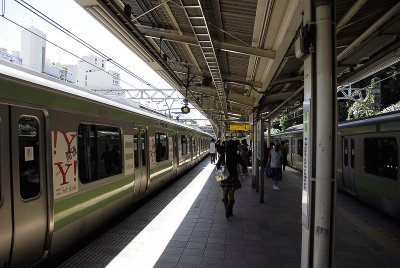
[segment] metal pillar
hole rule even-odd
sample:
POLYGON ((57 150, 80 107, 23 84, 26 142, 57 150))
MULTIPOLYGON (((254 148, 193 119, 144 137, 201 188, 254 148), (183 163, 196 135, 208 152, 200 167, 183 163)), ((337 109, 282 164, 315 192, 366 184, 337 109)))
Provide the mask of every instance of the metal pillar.
POLYGON ((311 25, 315 23, 316 27, 315 44, 315 53, 307 56, 304 63, 304 109, 303 166, 302 231, 302 268, 309 267, 333 267, 334 208, 335 190, 335 167, 334 158, 336 135, 336 83, 335 64, 336 60, 335 49, 334 0, 306 0, 305 5, 305 23, 311 25))
POLYGON ((260 186, 260 179, 261 151, 261 120, 257 120, 255 125, 254 132, 254 138, 255 136, 254 143, 254 151, 253 172, 253 185, 252 185, 256 190, 256 192, 259 192, 260 186))
POLYGON ((260 182, 260 203, 264 203, 264 174, 265 162, 264 141, 264 120, 262 119, 260 119, 260 149, 260 172, 259 176, 260 182))

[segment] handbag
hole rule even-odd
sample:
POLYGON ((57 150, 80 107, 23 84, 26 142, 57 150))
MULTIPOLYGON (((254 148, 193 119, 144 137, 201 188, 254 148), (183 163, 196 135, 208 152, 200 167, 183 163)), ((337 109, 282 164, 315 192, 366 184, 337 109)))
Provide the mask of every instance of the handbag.
POLYGON ((229 173, 228 169, 223 166, 219 169, 217 169, 215 177, 216 181, 219 181, 217 182, 227 179, 229 177, 229 173))
POLYGON ((272 178, 273 177, 272 170, 272 169, 268 163, 265 167, 265 173, 268 178, 272 178))

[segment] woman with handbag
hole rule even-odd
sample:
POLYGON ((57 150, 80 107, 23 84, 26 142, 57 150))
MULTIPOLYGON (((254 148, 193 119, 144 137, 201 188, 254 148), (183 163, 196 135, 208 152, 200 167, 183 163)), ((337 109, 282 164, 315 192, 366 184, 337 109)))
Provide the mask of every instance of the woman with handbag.
MULTIPOLYGON (((241 188, 241 184, 238 178, 237 164, 240 163, 244 168, 244 162, 240 155, 237 154, 237 146, 234 140, 229 140, 226 144, 225 162, 225 166, 224 168, 228 171, 229 175, 225 175, 226 177, 220 181, 220 185, 222 196, 222 200, 224 204, 226 213, 225 212, 226 218, 233 216, 233 207, 235 202, 234 195, 237 189, 241 188)), ((221 156, 218 160, 216 165, 218 170, 224 161, 221 156)))

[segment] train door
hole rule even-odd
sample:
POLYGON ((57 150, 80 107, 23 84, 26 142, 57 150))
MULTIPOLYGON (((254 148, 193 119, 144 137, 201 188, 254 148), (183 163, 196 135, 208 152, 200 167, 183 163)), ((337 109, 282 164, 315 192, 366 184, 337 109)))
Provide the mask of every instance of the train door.
POLYGON ((343 148, 342 152, 343 156, 342 158, 343 180, 343 185, 346 191, 356 194, 355 183, 355 174, 354 170, 355 164, 355 144, 354 137, 352 136, 345 136, 347 137, 343 137, 343 148))
POLYGON ((178 168, 179 157, 178 148, 178 136, 176 132, 174 132, 172 137, 173 143, 173 164, 175 172, 177 172, 178 168))
POLYGON ((9 151, 9 121, 8 106, 0 106, 0 243, 1 247, 0 254, 0 267, 6 267, 9 260, 11 250, 12 238, 12 206, 10 181, 10 170, 8 167, 10 166, 9 151))
POLYGON ((29 266, 33 263, 37 262, 43 256, 47 231, 48 221, 46 172, 45 143, 45 127, 44 116, 41 111, 23 108, 11 107, 10 127, 11 161, 12 194, 13 210, 13 222, 11 262, 11 266, 16 267, 29 266))
POLYGON ((137 198, 143 197, 146 193, 148 185, 148 144, 147 131, 145 127, 141 126, 134 128, 134 145, 135 179, 135 193, 137 198))

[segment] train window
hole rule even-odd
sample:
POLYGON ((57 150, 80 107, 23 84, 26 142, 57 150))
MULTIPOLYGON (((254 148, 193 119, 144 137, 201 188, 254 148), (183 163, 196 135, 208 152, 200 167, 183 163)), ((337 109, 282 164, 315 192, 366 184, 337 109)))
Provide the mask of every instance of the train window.
POLYGON ((146 135, 146 131, 145 129, 141 129, 141 146, 142 166, 146 166, 147 164, 147 159, 146 148, 148 148, 147 143, 146 135))
POLYGON ((18 132, 19 154, 19 162, 20 184, 20 194, 23 199, 29 199, 38 196, 40 192, 40 180, 39 137, 39 123, 37 119, 32 117, 21 117, 18 122, 18 132))
POLYGON ((297 145, 297 155, 298 155, 302 156, 303 154, 303 139, 298 139, 297 142, 298 142, 297 145))
POLYGON ((344 138, 343 141, 343 154, 344 166, 347 167, 348 165, 348 142, 347 138, 344 138))
POLYGON ((156 162, 160 162, 163 161, 168 160, 168 152, 167 154, 168 142, 167 135, 168 134, 164 133, 157 132, 156 134, 155 132, 156 151, 156 162))
POLYGON ((181 141, 182 155, 186 155, 188 153, 187 146, 187 137, 184 135, 181 136, 181 141))
POLYGON ((364 138, 364 156, 365 172, 373 174, 379 176, 387 178, 396 180, 398 175, 398 146, 396 138, 392 137, 385 137, 381 138, 364 138))
POLYGON ((119 128, 105 126, 81 124, 78 130, 78 150, 79 176, 82 183, 87 183, 118 174, 122 173, 122 149, 121 134, 119 128))
POLYGON ((138 168, 139 166, 138 149, 138 132, 139 132, 137 128, 134 128, 134 162, 135 168, 138 168))
POLYGON ((197 149, 196 142, 196 138, 193 138, 193 152, 196 157, 197 154, 197 149))

